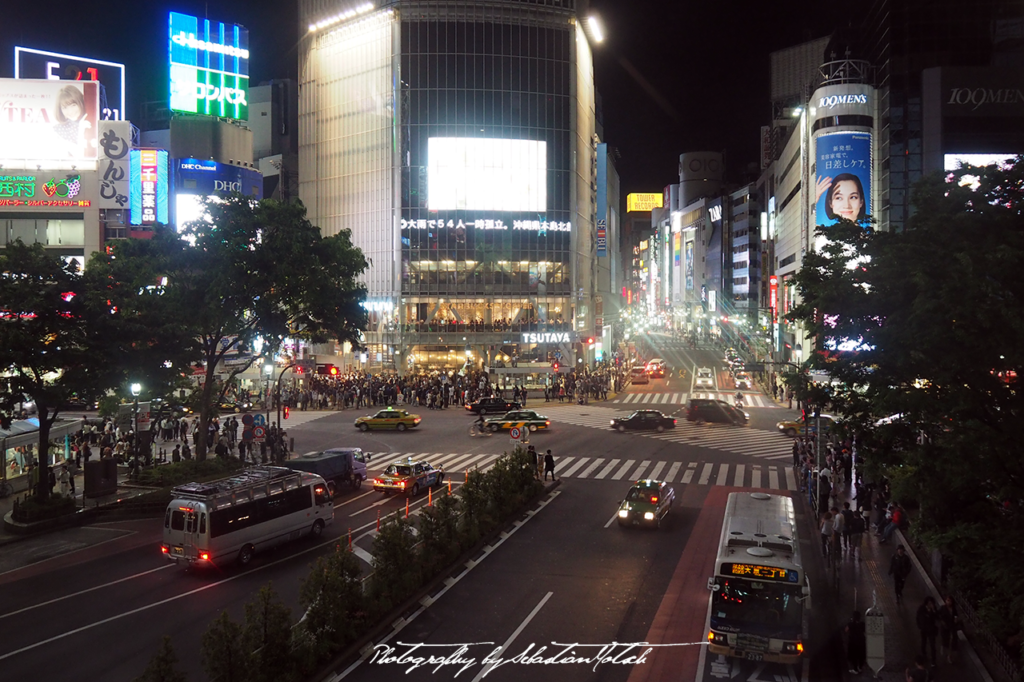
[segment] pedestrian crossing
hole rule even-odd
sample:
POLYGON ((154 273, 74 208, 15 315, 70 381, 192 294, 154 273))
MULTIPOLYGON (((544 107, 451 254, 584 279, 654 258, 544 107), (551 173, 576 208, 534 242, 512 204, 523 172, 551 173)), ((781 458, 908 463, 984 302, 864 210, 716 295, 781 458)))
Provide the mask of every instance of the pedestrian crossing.
MULTIPOLYGON (((778 460, 791 460, 793 441, 776 432, 735 426, 729 424, 707 423, 702 424, 686 421, 684 416, 678 416, 676 427, 660 433, 634 431, 629 434, 753 457, 757 459, 778 460)), ((599 406, 553 405, 538 410, 553 421, 578 426, 608 430, 612 419, 628 416, 629 412, 599 406)), ((638 409, 645 409, 648 405, 638 405, 638 409)), ((628 439, 628 434, 617 434, 628 439)))
MULTIPOLYGON (((723 400, 731 404, 735 394, 716 392, 667 392, 663 393, 643 392, 633 392, 620 395, 610 402, 614 404, 629 404, 633 406, 650 405, 685 405, 690 398, 701 399, 723 400)), ((760 393, 744 393, 744 399, 746 407, 777 408, 776 404, 760 393)))
MULTIPOLYGON (((559 478, 582 480, 605 480, 629 482, 640 479, 648 478, 686 485, 746 487, 793 491, 798 490, 797 479, 792 468, 782 463, 748 464, 713 463, 697 461, 685 462, 622 457, 618 458, 561 456, 556 458, 556 472, 559 478)), ((487 471, 501 455, 493 454, 425 453, 372 453, 370 471, 376 473, 392 462, 409 458, 415 461, 426 461, 435 467, 440 466, 457 479, 466 471, 473 469, 487 471)))

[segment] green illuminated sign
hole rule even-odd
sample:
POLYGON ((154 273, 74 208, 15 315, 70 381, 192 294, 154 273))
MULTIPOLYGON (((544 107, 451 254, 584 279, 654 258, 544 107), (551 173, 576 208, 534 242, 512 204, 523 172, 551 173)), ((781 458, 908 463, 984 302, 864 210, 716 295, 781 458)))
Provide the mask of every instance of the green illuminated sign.
POLYGON ((36 178, 33 176, 0 176, 0 197, 17 197, 30 198, 34 196, 36 178))

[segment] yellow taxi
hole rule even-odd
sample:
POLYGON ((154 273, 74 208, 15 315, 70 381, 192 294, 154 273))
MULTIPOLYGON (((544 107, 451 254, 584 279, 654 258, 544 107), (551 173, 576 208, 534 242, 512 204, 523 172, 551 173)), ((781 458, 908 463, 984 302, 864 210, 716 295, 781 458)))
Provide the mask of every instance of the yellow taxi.
MULTIPOLYGON (((812 435, 817 433, 816 419, 809 415, 806 426, 802 419, 781 421, 777 423, 777 430, 784 435, 791 437, 812 435)), ((834 422, 834 417, 824 414, 820 414, 822 432, 827 434, 834 422)))
POLYGON ((426 461, 417 461, 409 458, 392 463, 378 476, 374 478, 373 485, 374 490, 385 494, 394 493, 404 494, 410 497, 415 497, 421 490, 431 487, 441 487, 445 474, 442 466, 434 467, 426 461))
POLYGON ((403 431, 418 426, 421 421, 421 417, 403 410, 387 408, 371 416, 365 416, 357 418, 354 423, 357 428, 364 432, 371 430, 390 430, 403 431))

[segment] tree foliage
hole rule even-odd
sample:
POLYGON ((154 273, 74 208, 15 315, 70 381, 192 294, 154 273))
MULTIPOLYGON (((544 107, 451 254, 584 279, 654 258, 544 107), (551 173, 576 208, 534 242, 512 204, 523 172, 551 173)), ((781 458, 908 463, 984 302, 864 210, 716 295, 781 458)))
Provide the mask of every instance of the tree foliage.
POLYGON ((269 582, 259 590, 253 599, 245 605, 245 621, 242 633, 242 641, 246 651, 252 652, 249 669, 250 673, 249 679, 259 682, 281 682, 292 679, 296 670, 296 662, 292 652, 292 628, 291 611, 281 600, 269 582))
MULTIPOLYGON (((98 254, 89 268, 110 281, 110 297, 120 314, 150 333, 153 368, 167 360, 179 375, 195 365, 203 367, 204 377, 200 408, 201 424, 209 423, 213 405, 221 399, 228 383, 260 358, 272 358, 287 336, 321 343, 332 338, 357 344, 366 316, 360 304, 365 298, 365 288, 355 280, 368 266, 363 254, 352 244, 348 230, 326 238, 306 218, 305 208, 298 202, 286 203, 270 200, 256 202, 238 195, 224 201, 205 203, 206 218, 191 222, 181 235, 161 228, 151 240, 130 240, 116 245, 110 254, 98 254), (236 360, 228 368, 224 359, 236 360)), ((206 428, 199 428, 199 456, 205 455, 206 428)))
POLYGON ((318 558, 309 575, 303 582, 300 593, 300 604, 306 610, 302 625, 312 637, 317 658, 323 658, 352 641, 366 621, 366 605, 360 576, 361 567, 354 554, 337 545, 333 554, 318 558))
POLYGON ((396 606, 409 596, 421 583, 421 565, 411 522, 396 512, 382 520, 380 532, 375 537, 373 543, 373 572, 370 578, 368 591, 378 608, 384 611, 396 606))
POLYGON ((249 678, 250 652, 246 650, 243 640, 243 628, 231 619, 227 611, 223 611, 209 626, 203 635, 201 645, 202 664, 210 679, 220 682, 246 682, 249 678))
POLYGON ((142 675, 136 678, 135 682, 186 682, 186 675, 177 669, 177 656, 174 650, 169 636, 164 636, 160 647, 145 669, 142 675))
POLYGON ((819 253, 808 253, 795 280, 802 300, 789 316, 814 331, 818 345, 806 365, 827 371, 837 382, 827 386, 807 386, 803 396, 821 405, 827 402, 853 425, 860 438, 859 453, 892 478, 895 495, 920 505, 915 525, 954 561, 953 580, 977 598, 998 634, 1009 635, 1024 626, 1024 574, 1014 565, 1024 546, 1024 400, 1021 381, 1024 357, 1024 157, 1007 168, 964 168, 946 177, 928 177, 918 185, 913 196, 916 212, 903 233, 883 233, 847 222, 816 230, 827 241, 819 253), (834 349, 829 340, 854 340, 844 351, 834 349), (965 175, 977 176, 977 187, 961 181, 965 175))

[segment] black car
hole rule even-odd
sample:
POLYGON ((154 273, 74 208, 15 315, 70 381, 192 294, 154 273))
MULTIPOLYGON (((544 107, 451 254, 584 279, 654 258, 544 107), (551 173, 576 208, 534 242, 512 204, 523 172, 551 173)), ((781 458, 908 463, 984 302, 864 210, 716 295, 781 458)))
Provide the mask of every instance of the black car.
POLYGON ((655 410, 639 410, 627 417, 611 420, 611 428, 621 432, 628 430, 650 430, 661 432, 667 429, 676 428, 676 419, 665 416, 662 412, 655 410))
POLYGON ((724 401, 711 399, 692 399, 688 402, 686 417, 687 421, 730 423, 736 425, 747 425, 750 416, 744 411, 731 405, 724 401))
POLYGON ((472 413, 483 415, 490 414, 503 414, 510 411, 521 409, 520 403, 505 400, 501 398, 493 397, 486 397, 465 405, 466 410, 472 413))

